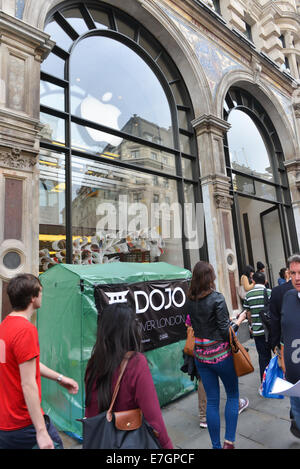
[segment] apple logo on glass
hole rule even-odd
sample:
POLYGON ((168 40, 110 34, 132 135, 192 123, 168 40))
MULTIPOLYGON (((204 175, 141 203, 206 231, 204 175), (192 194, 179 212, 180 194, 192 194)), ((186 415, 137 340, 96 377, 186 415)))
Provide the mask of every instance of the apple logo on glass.
MULTIPOLYGON (((107 92, 102 96, 101 101, 89 95, 81 102, 81 115, 84 119, 113 128, 113 129, 120 130, 118 123, 118 119, 121 113, 121 111, 115 106, 108 103, 112 98, 113 94, 111 92, 107 92)), ((114 146, 118 146, 122 142, 122 138, 99 131, 94 129, 86 128, 91 138, 95 141, 108 143, 114 146)))

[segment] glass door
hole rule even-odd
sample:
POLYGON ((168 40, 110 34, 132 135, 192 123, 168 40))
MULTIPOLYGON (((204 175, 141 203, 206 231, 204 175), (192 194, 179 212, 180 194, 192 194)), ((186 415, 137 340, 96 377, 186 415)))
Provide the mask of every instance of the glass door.
POLYGON ((277 285, 277 280, 279 276, 279 272, 281 268, 286 266, 286 258, 283 240, 283 236, 278 206, 274 206, 260 214, 262 232, 263 234, 263 240, 265 252, 265 256, 268 272, 268 277, 270 280, 270 286, 273 287, 277 285))
POLYGON ((278 206, 267 202, 244 196, 239 196, 234 193, 234 201, 233 220, 235 231, 235 240, 240 272, 243 271, 246 265, 252 265, 255 271, 258 260, 266 266, 265 271, 266 279, 271 287, 276 287, 280 269, 286 265, 286 259, 288 256, 284 241, 281 219, 278 206))

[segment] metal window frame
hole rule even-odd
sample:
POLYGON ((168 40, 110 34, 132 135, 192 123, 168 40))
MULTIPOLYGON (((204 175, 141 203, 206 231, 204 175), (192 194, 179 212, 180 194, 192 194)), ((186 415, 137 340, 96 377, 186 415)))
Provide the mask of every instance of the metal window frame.
MULTIPOLYGON (((46 24, 54 19, 64 31, 74 40, 68 52, 56 45, 52 53, 65 60, 65 66, 64 79, 56 77, 44 71, 41 72, 41 79, 64 88, 65 92, 65 113, 41 104, 41 112, 62 118, 65 122, 65 148, 46 141, 41 141, 41 148, 65 153, 66 201, 66 249, 67 253, 66 262, 72 264, 72 155, 133 170, 137 172, 152 174, 177 180, 177 190, 178 202, 184 207, 184 183, 193 184, 195 203, 202 202, 202 193, 200 185, 200 173, 197 155, 197 143, 191 123, 194 117, 190 98, 182 77, 176 65, 162 46, 144 26, 116 7, 105 5, 100 2, 90 1, 67 1, 54 8, 49 12, 46 24), (169 102, 173 129, 174 143, 174 148, 169 148, 99 124, 71 115, 71 98, 69 76, 69 65, 72 52, 80 40, 96 36, 109 37, 119 41, 130 48, 142 58, 152 70, 159 80, 169 102), (108 160, 87 152, 82 152, 72 149, 71 134, 71 126, 74 123, 106 132, 120 137, 155 149, 173 154, 176 162, 176 175, 170 175, 147 168, 140 168, 132 164, 119 161, 108 160), (66 10, 74 8, 79 10, 89 30, 80 37, 62 14, 66 10), (145 32, 148 38, 152 38, 155 45, 159 47, 160 52, 154 60, 139 44, 140 31, 145 32), (97 9, 108 14, 111 29, 97 29, 89 8, 97 9), (175 80, 168 81, 157 64, 158 60, 163 54, 179 76, 175 80), (116 17, 120 17, 136 28, 134 40, 117 31, 116 17), (192 162, 192 173, 195 179, 188 179, 183 176, 181 163, 182 157, 187 158, 192 162), (190 138, 192 154, 186 154, 180 150, 180 133, 190 138), (189 126, 188 130, 179 128, 177 114, 179 110, 186 111, 189 126), (175 82, 179 85, 184 105, 176 104, 170 85, 175 82)), ((189 250, 185 249, 184 214, 183 209, 182 238, 182 249, 185 268, 191 268, 189 250)), ((207 260, 207 243, 199 249, 199 258, 207 260)))
POLYGON ((224 149, 227 172, 227 174, 230 179, 230 192, 234 197, 234 203, 232 209, 233 220, 239 271, 241 274, 245 265, 245 253, 240 233, 241 225, 237 197, 240 196, 250 198, 259 201, 273 204, 273 208, 268 210, 279 210, 280 227, 282 235, 283 247, 287 259, 291 252, 297 252, 299 248, 294 218, 292 208, 292 204, 287 174, 283 164, 284 158, 282 147, 274 125, 269 118, 267 113, 256 98, 244 89, 232 86, 228 91, 224 99, 230 111, 224 110, 224 119, 227 120, 230 113, 233 109, 238 109, 243 111, 253 120, 261 134, 270 157, 271 165, 274 177, 274 181, 268 181, 245 172, 235 170, 231 167, 227 135, 224 136, 224 149), (233 174, 241 175, 254 181, 262 182, 275 188, 277 200, 275 201, 269 200, 256 196, 235 191, 233 185, 233 174), (287 228, 289 229, 291 245, 289 244, 287 228), (286 215, 288 226, 285 221, 284 211, 286 215), (265 119, 269 119, 267 127, 265 119))

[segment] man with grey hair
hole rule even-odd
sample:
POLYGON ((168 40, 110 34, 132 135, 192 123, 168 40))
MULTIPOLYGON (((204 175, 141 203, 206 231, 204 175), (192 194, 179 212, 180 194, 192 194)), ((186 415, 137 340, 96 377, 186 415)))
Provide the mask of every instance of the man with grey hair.
MULTIPOLYGON (((283 362, 282 363, 286 378, 290 382, 294 384, 300 379, 300 254, 293 254, 288 260, 288 266, 293 288, 284 295, 281 314, 281 329, 282 337, 281 341, 283 362)), ((300 397, 290 397, 291 405, 292 420, 290 429, 294 436, 300 438, 300 397)))

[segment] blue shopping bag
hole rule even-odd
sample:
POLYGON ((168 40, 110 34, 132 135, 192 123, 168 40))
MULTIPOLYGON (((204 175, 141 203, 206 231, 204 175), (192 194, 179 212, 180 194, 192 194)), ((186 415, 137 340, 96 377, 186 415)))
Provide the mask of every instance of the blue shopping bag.
POLYGON ((264 372, 262 386, 262 396, 266 398, 271 398, 282 399, 285 397, 282 395, 274 394, 270 394, 272 390, 275 381, 277 377, 284 379, 284 375, 282 369, 279 367, 278 362, 278 357, 276 354, 270 361, 264 372))

